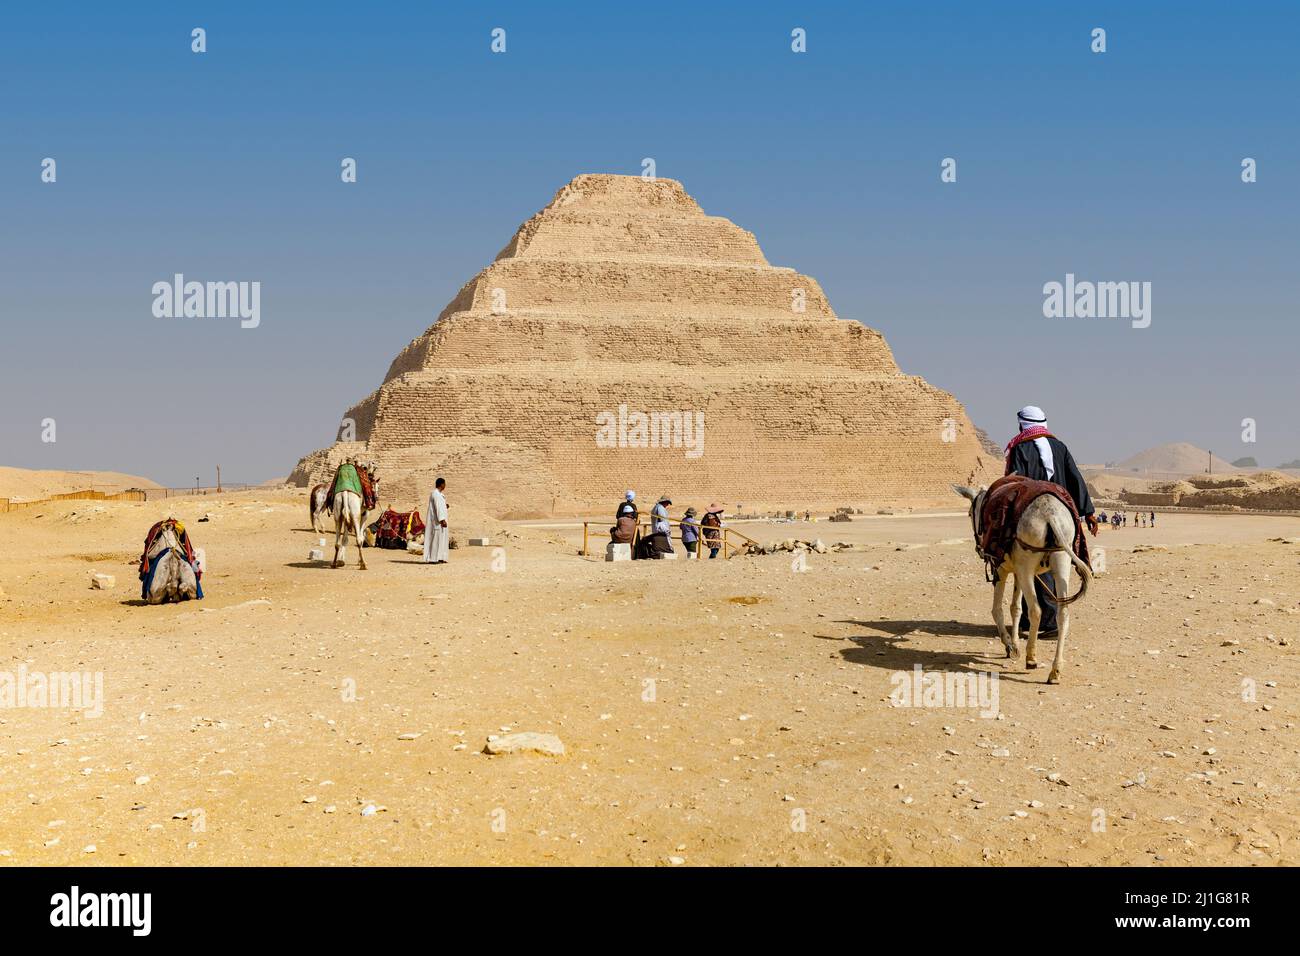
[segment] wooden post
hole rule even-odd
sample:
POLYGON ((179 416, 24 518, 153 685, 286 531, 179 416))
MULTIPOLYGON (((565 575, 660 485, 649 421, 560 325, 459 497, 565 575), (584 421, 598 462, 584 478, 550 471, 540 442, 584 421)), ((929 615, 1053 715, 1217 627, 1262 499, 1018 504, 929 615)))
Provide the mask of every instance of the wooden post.
POLYGON ((584 521, 583 524, 583 548, 582 552, 583 556, 588 556, 588 522, 584 521))

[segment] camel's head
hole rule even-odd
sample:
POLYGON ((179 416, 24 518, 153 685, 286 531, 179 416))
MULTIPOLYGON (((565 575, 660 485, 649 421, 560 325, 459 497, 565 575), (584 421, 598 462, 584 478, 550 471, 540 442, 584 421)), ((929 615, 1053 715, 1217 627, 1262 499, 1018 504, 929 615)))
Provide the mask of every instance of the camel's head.
POLYGON ((152 559, 163 553, 180 547, 179 535, 176 528, 176 519, 169 517, 163 523, 148 552, 147 556, 152 559))

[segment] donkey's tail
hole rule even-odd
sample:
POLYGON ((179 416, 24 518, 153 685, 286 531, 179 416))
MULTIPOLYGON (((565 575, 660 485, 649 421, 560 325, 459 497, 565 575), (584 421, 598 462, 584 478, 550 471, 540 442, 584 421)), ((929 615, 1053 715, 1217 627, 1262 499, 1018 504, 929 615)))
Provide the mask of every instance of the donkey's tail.
POLYGON ((1070 548, 1066 549, 1073 564, 1080 573, 1080 590, 1075 594, 1058 601, 1058 606, 1066 606, 1084 597, 1092 580, 1093 576, 1090 567, 1070 548))
POLYGON ((1084 597, 1093 578, 1091 568, 1074 551, 1068 542, 1073 543, 1075 530, 1073 519, 1066 515, 1065 520, 1060 522, 1053 520, 1049 523, 1050 534, 1059 542, 1058 548, 1068 554, 1072 563, 1080 574, 1080 589, 1074 594, 1058 600, 1054 594, 1048 595, 1050 600, 1059 607, 1070 605, 1084 597))

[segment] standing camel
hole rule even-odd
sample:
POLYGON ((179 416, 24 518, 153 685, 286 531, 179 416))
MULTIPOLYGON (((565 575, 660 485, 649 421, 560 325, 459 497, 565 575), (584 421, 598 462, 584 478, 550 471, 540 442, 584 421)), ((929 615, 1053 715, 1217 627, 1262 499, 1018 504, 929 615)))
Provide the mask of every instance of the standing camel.
POLYGON ((326 505, 329 487, 325 484, 318 484, 310 489, 309 498, 310 519, 313 530, 318 534, 324 534, 325 530, 323 526, 325 516, 329 513, 326 505))
POLYGON ((331 567, 338 568, 343 564, 347 534, 351 532, 356 543, 360 570, 366 570, 363 547, 366 514, 376 506, 378 479, 373 476, 373 465, 363 465, 350 459, 340 464, 331 487, 332 511, 336 527, 335 555, 331 567))
MULTIPOLYGON (((992 614, 1008 659, 1018 658, 1016 638, 1019 626, 1022 594, 1028 594, 1029 631, 1025 653, 1025 669, 1037 669, 1036 647, 1042 611, 1036 598, 1032 582, 1036 574, 1050 570, 1055 578, 1055 603, 1058 608, 1058 635, 1055 657, 1047 679, 1048 684, 1059 683, 1069 625, 1069 605, 1084 596, 1092 579, 1091 569, 1073 550, 1077 527, 1071 509, 1053 494, 1044 493, 1033 499, 1023 510, 1016 525, 1013 544, 995 571, 995 584, 992 614), (1007 630, 1004 620, 1004 595, 1008 581, 1013 582, 1011 628, 1007 630), (1078 568, 1081 580, 1080 592, 1069 597, 1071 568, 1078 568)), ((953 485, 954 491, 971 501, 970 515, 978 549, 983 536, 983 509, 988 487, 976 489, 953 485)))

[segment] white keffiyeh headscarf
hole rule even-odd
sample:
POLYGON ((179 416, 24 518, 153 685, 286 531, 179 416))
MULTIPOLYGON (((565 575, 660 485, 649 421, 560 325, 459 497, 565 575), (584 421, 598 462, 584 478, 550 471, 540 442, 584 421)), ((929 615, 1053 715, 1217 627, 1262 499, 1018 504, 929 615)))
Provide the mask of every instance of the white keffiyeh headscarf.
MULTIPOLYGON (((1018 425, 1021 432, 1034 427, 1046 427, 1046 417, 1042 409, 1036 406, 1026 406, 1017 413, 1018 425)), ((1050 444, 1046 438, 1038 437, 1032 441, 1038 451, 1048 479, 1052 480, 1055 472, 1054 459, 1050 444)))

